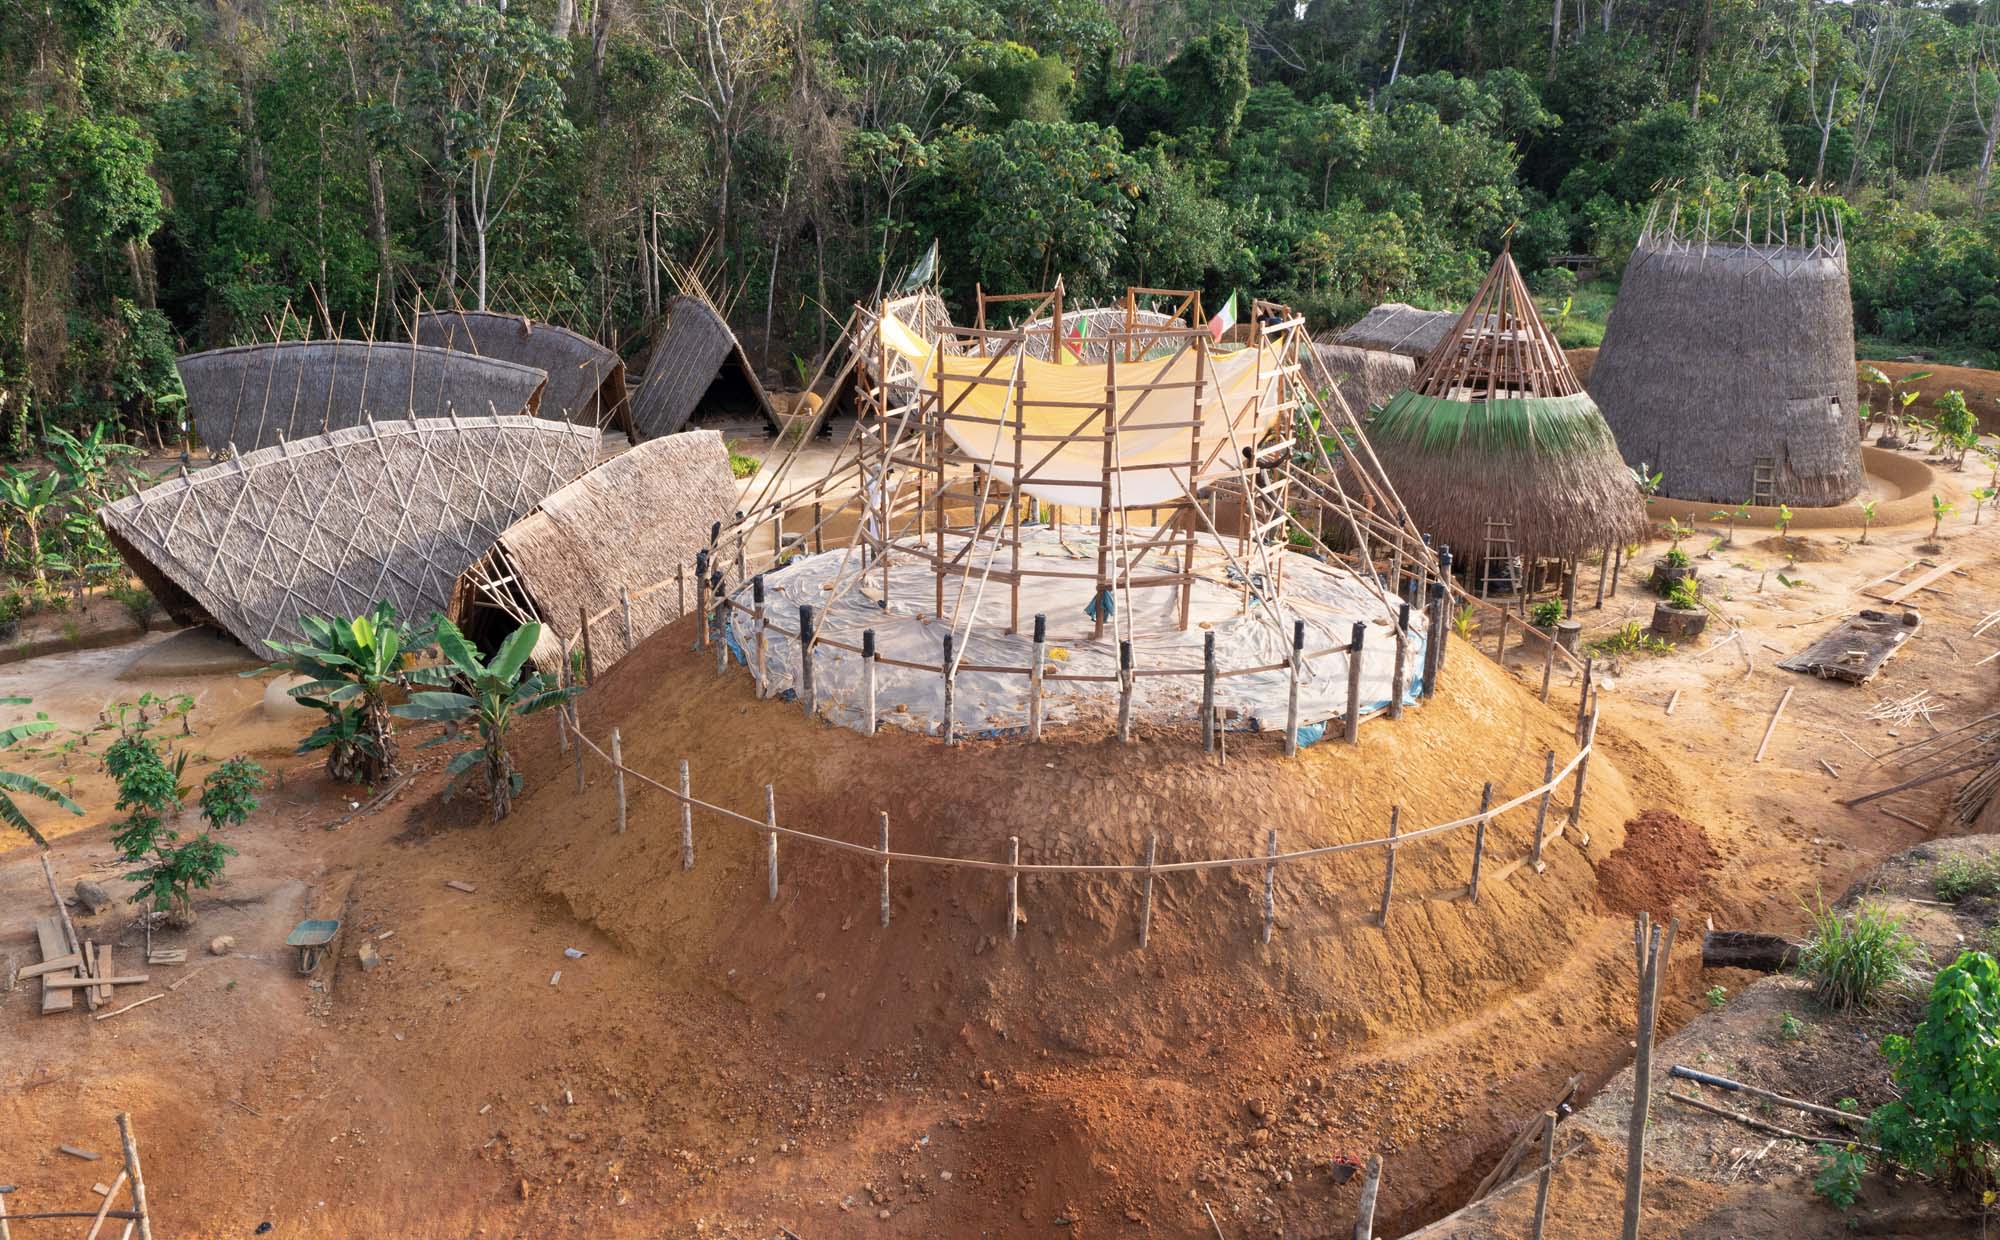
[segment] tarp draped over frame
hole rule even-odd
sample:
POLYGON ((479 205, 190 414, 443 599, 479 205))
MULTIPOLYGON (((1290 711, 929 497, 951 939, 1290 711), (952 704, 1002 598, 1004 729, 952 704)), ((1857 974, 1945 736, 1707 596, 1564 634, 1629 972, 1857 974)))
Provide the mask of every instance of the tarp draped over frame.
MULTIPOLYGON (((1101 366, 1054 363, 1021 356, 986 357, 943 354, 891 315, 884 315, 880 331, 884 345, 912 365, 926 390, 942 390, 941 421, 952 441, 1004 485, 1014 485, 1015 427, 1028 439, 1020 447, 1027 477, 1019 489, 1049 503, 1095 509, 1104 504, 1101 413, 1107 394, 1106 370, 1101 366), (1083 436, 1063 442, 1034 436, 1083 436)), ((1235 474, 1242 464, 1241 452, 1254 446, 1274 421, 1282 359, 1277 349, 1267 347, 1198 354, 1192 346, 1170 357, 1119 362, 1111 508, 1149 507, 1177 502, 1201 486, 1235 474), (1204 396, 1197 419, 1194 382, 1200 365, 1204 396), (1190 481, 1191 435, 1198 464, 1190 481)))

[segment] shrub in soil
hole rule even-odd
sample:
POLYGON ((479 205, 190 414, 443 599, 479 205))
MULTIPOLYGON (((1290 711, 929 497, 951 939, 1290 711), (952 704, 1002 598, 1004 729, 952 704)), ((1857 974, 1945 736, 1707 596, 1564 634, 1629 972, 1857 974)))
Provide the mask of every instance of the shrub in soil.
POLYGON ((1883 1053, 1890 1061, 1900 1097, 1875 1109, 1869 1121, 1875 1140, 1893 1160, 1914 1171, 1936 1175, 1952 1184, 1982 1190, 2000 1183, 2000 1035, 2000 966, 1985 952, 1966 951, 1936 976, 1923 1019, 1908 1037, 1892 1035, 1884 1040, 1883 1053))
POLYGON ((1816 1000, 1833 1011, 1847 1012, 1868 1007, 1881 995, 1905 985, 1916 977, 1914 965, 1923 955, 1918 944, 1902 930, 1900 921, 1875 905, 1865 903, 1844 916, 1828 908, 1815 911, 1813 931, 1800 956, 1799 971, 1814 983, 1816 1000))

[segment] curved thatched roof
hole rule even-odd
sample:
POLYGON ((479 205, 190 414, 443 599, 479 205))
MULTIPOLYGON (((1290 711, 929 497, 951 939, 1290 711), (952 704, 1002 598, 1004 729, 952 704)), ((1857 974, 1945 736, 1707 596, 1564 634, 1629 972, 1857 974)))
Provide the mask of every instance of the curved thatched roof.
MULTIPOLYGON (((451 605, 457 622, 487 644, 524 622, 538 619, 546 628, 534 661, 552 672, 561 666, 561 643, 578 633, 580 611, 591 614, 620 603, 620 586, 630 590, 633 639, 641 640, 694 607, 693 561, 697 551, 707 546, 713 522, 730 520, 739 496, 724 440, 716 431, 693 431, 646 441, 575 479, 501 533, 490 551, 461 575, 451 605), (686 598, 673 583, 682 568, 687 570, 686 598), (657 582, 668 582, 664 589, 641 593, 657 582)), ((622 613, 592 628, 592 656, 598 670, 607 667, 625 654, 622 613)))
POLYGON ((1668 232, 1643 235, 1628 263, 1589 382, 1627 462, 1663 473, 1662 495, 1729 505, 1752 499, 1758 461, 1767 457, 1774 468, 1773 499, 1799 507, 1840 504, 1856 495, 1863 484, 1851 297, 1845 248, 1824 236, 1809 245, 1753 244, 1704 238, 1699 245, 1668 232))
POLYGON ((1332 343, 1400 354, 1422 362, 1436 346, 1450 334, 1460 316, 1457 312, 1424 310, 1405 304, 1392 302, 1379 305, 1333 337, 1332 343))
POLYGON ((578 333, 550 324, 537 324, 523 316, 474 311, 426 311, 417 317, 415 335, 417 343, 472 353, 542 370, 549 376, 539 404, 540 415, 632 433, 623 361, 615 352, 578 333))
POLYGON ((345 340, 275 342, 213 350, 177 358, 176 364, 186 392, 195 432, 211 451, 219 452, 232 445, 241 453, 361 424, 370 417, 381 420, 459 415, 466 417, 536 413, 546 376, 543 371, 465 352, 412 344, 345 340))
MULTIPOLYGON (((1417 367, 1410 358, 1394 353, 1333 343, 1330 332, 1309 346, 1329 375, 1333 377, 1347 405, 1358 414, 1382 407, 1397 394, 1412 385, 1417 367)), ((1318 370, 1308 367, 1306 379, 1316 385, 1321 380, 1318 370)))
POLYGON ((176 620, 214 623, 260 654, 267 639, 301 639, 301 614, 359 616, 386 599, 405 618, 424 619, 447 606, 455 579, 503 530, 551 492, 583 473, 595 458, 600 437, 595 429, 549 420, 514 416, 422 419, 373 423, 255 451, 116 501, 97 514, 128 565, 176 620))
POLYGON ((644 440, 682 431, 726 367, 742 382, 774 433, 782 427, 760 380, 731 328, 712 304, 700 296, 680 295, 669 299, 653 339, 643 379, 632 401, 632 421, 637 438, 644 440))

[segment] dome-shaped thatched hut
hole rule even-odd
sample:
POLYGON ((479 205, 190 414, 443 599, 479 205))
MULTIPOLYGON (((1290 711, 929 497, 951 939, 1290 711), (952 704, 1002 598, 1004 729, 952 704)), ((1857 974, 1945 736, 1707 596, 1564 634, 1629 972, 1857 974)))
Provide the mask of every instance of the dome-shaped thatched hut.
POLYGON ((1643 529, 1641 498, 1606 424, 1535 309, 1510 255, 1503 251, 1454 329, 1431 353, 1410 389, 1391 399, 1371 423, 1369 435, 1377 455, 1418 528, 1456 550, 1463 564, 1485 554, 1566 560, 1631 540, 1643 529), (1511 541, 1511 552, 1488 544, 1500 539, 1511 541))
POLYGON ((1812 227, 1740 215, 1727 234, 1711 231, 1708 214, 1655 211, 1629 261, 1589 383, 1626 461, 1663 475, 1661 494, 1705 502, 1829 506, 1855 497, 1862 485, 1853 323, 1846 251, 1837 229, 1821 221, 1812 227))

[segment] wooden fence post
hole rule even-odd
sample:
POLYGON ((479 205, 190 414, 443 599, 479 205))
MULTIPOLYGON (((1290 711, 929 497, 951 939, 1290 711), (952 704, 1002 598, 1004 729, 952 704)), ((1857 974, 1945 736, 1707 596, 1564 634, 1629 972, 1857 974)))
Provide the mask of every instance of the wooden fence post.
POLYGON ((1293 644, 1289 665, 1288 708, 1283 750, 1286 756, 1294 756, 1298 751, 1299 703, 1303 647, 1305 639, 1305 624, 1302 619, 1294 621, 1293 644))
POLYGON ((878 725, 877 702, 877 676, 878 664, 876 631, 870 627, 862 632, 862 656, 864 732, 869 736, 876 735, 878 725))
POLYGON ((1011 942, 1017 938, 1020 921, 1019 889, 1020 877, 1018 866, 1020 847, 1018 836, 1009 836, 1009 938, 1011 942))
POLYGON ((726 672, 729 653, 730 609, 731 604, 720 573, 714 574, 712 585, 715 601, 713 624, 716 639, 717 675, 721 676, 726 672))
POLYGON ((1495 661, 1504 664, 1505 651, 1509 628, 1512 618, 1512 614, 1503 607, 1500 611, 1500 622, 1495 654, 1495 661))
POLYGON ((954 636, 948 633, 943 639, 943 656, 941 669, 944 681, 944 717, 942 727, 944 745, 951 746, 955 744, 955 709, 954 636))
POLYGON ((778 897, 778 840, 774 786, 767 783, 765 787, 766 812, 765 819, 768 830, 768 901, 774 903, 778 897))
POLYGON ((1374 1221, 1382 1171, 1382 1159, 1378 1153, 1370 1156, 1364 1172, 1364 1178, 1357 1210, 1357 1219, 1352 1234, 1353 1240, 1374 1240, 1374 1221))
POLYGON ((1030 670, 1029 697, 1029 736, 1031 741, 1040 742, 1042 735, 1043 711, 1043 689, 1046 643, 1046 614, 1038 613, 1034 616, 1033 633, 1032 666, 1030 670))
POLYGON ((1362 667, 1367 626, 1365 622, 1357 621, 1352 623, 1347 683, 1348 696, 1345 723, 1346 740, 1351 744, 1359 744, 1358 728, 1360 720, 1362 667))
POLYGON ((816 713, 816 702, 813 647, 815 633, 814 618, 814 608, 810 605, 800 605, 798 613, 800 652, 800 694, 806 714, 809 718, 816 713))
POLYGON ((1479 896, 1479 886, 1487 828, 1487 814, 1492 803, 1493 787, 1490 780, 1483 784, 1478 820, 1475 825, 1475 843, 1469 885, 1470 902, 1477 903, 1479 896))
POLYGON ((1634 1064, 1634 1097, 1628 1133, 1628 1160, 1624 1203, 1623 1240, 1638 1240, 1642 1201, 1644 1162, 1651 1091, 1651 1061, 1661 979, 1671 952, 1678 925, 1678 917, 1669 921, 1664 934, 1642 911, 1635 927, 1639 979, 1637 1047, 1634 1064))
POLYGON ((690 785, 690 768, 687 760, 682 759, 679 764, 679 787, 681 820, 682 870, 692 870, 694 863, 694 847, 692 829, 692 819, 693 809, 690 785))
POLYGON ((636 644, 631 613, 631 602, 629 588, 621 583, 619 590, 623 625, 624 651, 628 655, 636 644))
POLYGON ((1605 603, 1611 559, 1611 551, 1610 547, 1605 547, 1602 552, 1600 560, 1600 570, 1594 609, 1601 610, 1605 603))
POLYGON ((1531 863, 1538 874, 1545 868, 1543 857, 1546 824, 1550 802, 1552 798, 1556 757, 1554 749, 1550 749, 1546 755, 1543 791, 1539 802, 1531 863))
POLYGON ((677 598, 675 618, 687 614, 687 567, 684 563, 677 566, 676 571, 677 598))
POLYGON ((1614 598, 1622 583, 1622 568, 1624 553, 1624 547, 1622 543, 1615 546, 1612 574, 1611 594, 1614 598))
POLYGON ((616 789, 617 821, 617 834, 625 834, 627 826, 627 795, 624 769, 622 763, 622 749, 620 731, 615 725, 611 730, 610 739, 610 750, 616 789))
POLYGON ((1117 722, 1117 735, 1120 742, 1129 743, 1131 736, 1133 697, 1135 682, 1132 644, 1130 640, 1121 640, 1119 647, 1119 696, 1117 722))
POLYGON ((1386 848, 1385 874, 1378 917, 1378 924, 1387 926, 1394 886, 1397 846, 1394 842, 1399 833, 1400 806, 1392 806, 1389 836, 1390 842, 1386 848))
POLYGON ((1545 1112, 1543 1119, 1543 1140, 1542 1161, 1538 1176, 1537 1198, 1533 1216, 1531 1240, 1543 1240, 1552 1181, 1554 1153, 1558 1116, 1555 1111, 1545 1112))
POLYGON ((1390 701, 1388 712, 1390 719, 1400 719, 1405 711, 1404 698, 1407 692, 1407 663, 1410 613, 1411 609, 1407 600, 1400 603, 1395 630, 1395 648, 1390 701))
POLYGON ((568 712, 569 725, 575 733, 575 742, 571 750, 574 766, 576 791, 581 794, 586 788, 583 735, 580 723, 580 714, 575 705, 575 699, 572 698, 558 707, 559 711, 568 712))
POLYGON ((1153 870, 1156 860, 1157 834, 1151 834, 1148 839, 1146 851, 1146 874, 1144 880, 1142 911, 1139 930, 1139 945, 1143 950, 1149 945, 1150 920, 1152 916, 1154 880, 1153 870))
POLYGON ((1577 766, 1573 788, 1573 798, 1568 817, 1568 825, 1575 828, 1579 824, 1585 786, 1585 778, 1590 757, 1594 750, 1594 744, 1598 721, 1597 713, 1593 711, 1590 717, 1584 743, 1585 751, 1577 766))
POLYGON ((581 637, 584 657, 583 676, 583 684, 587 686, 594 684, 595 676, 594 656, 591 635, 590 618, 582 604, 578 606, 581 637))
POLYGON ((1440 681, 1447 658, 1453 619, 1453 601, 1451 591, 1453 557, 1450 546, 1445 544, 1439 551, 1439 591, 1437 649, 1433 678, 1440 681))
POLYGON ((135 1213, 139 1240, 152 1240, 148 1203, 136 1139, 133 1133, 129 1113, 119 1112, 116 1118, 120 1134, 125 1169, 129 1174, 132 1199, 135 1213))
POLYGON ((708 596, 709 554, 706 549, 697 551, 695 559, 697 586, 697 602, 696 611, 700 618, 697 631, 697 649, 705 649, 710 638, 707 600, 708 596))
POLYGON ((889 862, 888 856, 890 849, 888 813, 885 811, 880 813, 880 836, 883 859, 881 864, 880 913, 880 924, 886 928, 890 923, 891 912, 889 862))
POLYGON ((1213 753, 1216 742, 1215 702, 1217 673, 1214 630, 1210 629, 1203 632, 1203 669, 1201 706, 1202 730, 1202 748, 1204 753, 1213 753))
MULTIPOLYGON (((1273 933, 1275 914, 1275 883, 1276 861, 1268 861, 1266 867, 1263 912, 1262 942, 1269 945, 1273 933)), ((1267 838, 1267 855, 1275 859, 1277 852, 1276 829, 1270 829, 1267 838)))
POLYGON ((753 667, 756 683, 756 695, 759 699, 769 696, 770 677, 768 671, 768 634, 765 608, 766 600, 765 576, 761 573, 752 579, 752 622, 754 633, 753 667))
POLYGON ((1545 704, 1549 699, 1553 674, 1557 653, 1557 643, 1555 633, 1552 628, 1540 631, 1546 644, 1545 667, 1540 697, 1545 704))
POLYGON ((1593 690, 1594 676, 1594 655, 1586 655, 1583 666, 1580 695, 1574 730, 1575 739, 1580 743, 1586 722, 1593 690))

